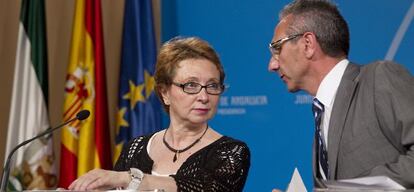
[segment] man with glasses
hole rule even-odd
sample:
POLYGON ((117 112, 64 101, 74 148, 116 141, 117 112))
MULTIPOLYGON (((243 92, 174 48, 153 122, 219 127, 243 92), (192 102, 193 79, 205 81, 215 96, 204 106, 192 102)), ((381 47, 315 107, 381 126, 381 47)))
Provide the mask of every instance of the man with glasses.
POLYGON ((324 181, 354 178, 368 176, 387 176, 407 188, 414 188, 414 77, 400 65, 389 61, 383 61, 361 66, 348 61, 349 44, 349 32, 347 24, 335 5, 326 0, 297 0, 284 7, 279 16, 279 22, 275 28, 274 35, 269 47, 272 55, 268 67, 269 71, 276 72, 286 85, 289 92, 305 91, 314 97, 313 109, 315 120, 315 128, 313 155, 313 171, 315 187, 324 187, 324 181))

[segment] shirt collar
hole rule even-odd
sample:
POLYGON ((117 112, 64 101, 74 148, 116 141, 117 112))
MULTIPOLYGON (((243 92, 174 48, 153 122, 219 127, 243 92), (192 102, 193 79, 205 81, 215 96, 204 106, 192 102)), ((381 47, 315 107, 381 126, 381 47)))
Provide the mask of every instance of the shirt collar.
POLYGON ((348 64, 349 64, 349 60, 345 59, 344 59, 337 63, 334 67, 323 79, 317 91, 317 93, 315 97, 316 98, 326 107, 330 107, 333 103, 335 96, 343 75, 348 64))

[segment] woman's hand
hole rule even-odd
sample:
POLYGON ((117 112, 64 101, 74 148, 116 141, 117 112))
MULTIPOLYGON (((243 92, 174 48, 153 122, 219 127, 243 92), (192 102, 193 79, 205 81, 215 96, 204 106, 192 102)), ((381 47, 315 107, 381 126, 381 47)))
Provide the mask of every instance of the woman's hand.
POLYGON ((78 191, 93 190, 102 190, 113 189, 118 187, 122 187, 126 188, 130 182, 131 178, 128 172, 122 172, 112 171, 100 169, 95 169, 83 175, 70 184, 71 185, 67 188, 70 190, 78 191))

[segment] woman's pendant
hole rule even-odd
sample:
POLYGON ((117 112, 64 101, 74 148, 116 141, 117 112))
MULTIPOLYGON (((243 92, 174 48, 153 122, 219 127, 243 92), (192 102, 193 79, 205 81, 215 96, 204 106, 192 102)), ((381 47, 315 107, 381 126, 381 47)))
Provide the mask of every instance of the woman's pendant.
POLYGON ((179 155, 179 151, 178 149, 174 155, 173 160, 174 164, 177 160, 179 155))

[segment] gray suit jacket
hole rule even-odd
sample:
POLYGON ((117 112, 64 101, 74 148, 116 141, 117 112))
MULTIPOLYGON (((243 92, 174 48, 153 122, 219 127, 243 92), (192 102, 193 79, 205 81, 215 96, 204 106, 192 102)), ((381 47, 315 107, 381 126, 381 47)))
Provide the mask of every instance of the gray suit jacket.
MULTIPOLYGON (((383 61, 361 66, 350 63, 346 69, 337 92, 329 124, 328 141, 328 155, 330 179, 346 179, 367 176, 384 175, 389 177, 408 188, 414 188, 414 77, 400 65, 387 61, 383 61)), ((319 180, 315 178, 315 186, 321 186, 319 180)), ((314 174, 316 173, 314 152, 314 174)))

